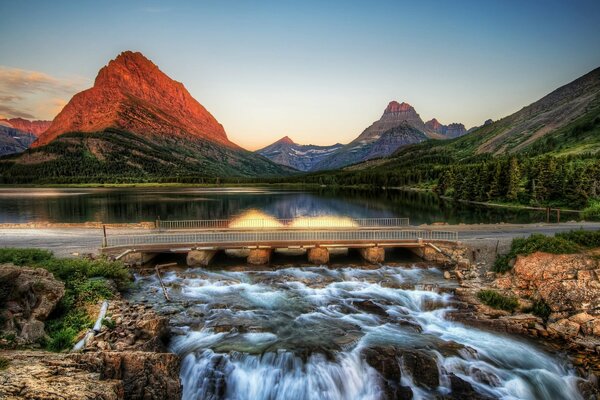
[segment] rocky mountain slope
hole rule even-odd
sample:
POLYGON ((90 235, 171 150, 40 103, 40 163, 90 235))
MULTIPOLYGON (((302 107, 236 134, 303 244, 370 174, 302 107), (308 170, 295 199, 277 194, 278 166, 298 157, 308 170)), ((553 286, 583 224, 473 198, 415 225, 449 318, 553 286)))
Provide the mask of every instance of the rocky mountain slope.
POLYGON ((347 145, 341 148, 314 166, 312 170, 326 170, 339 168, 367 160, 372 158, 389 156, 403 146, 423 141, 429 138, 444 139, 443 135, 427 127, 419 115, 410 104, 393 101, 388 104, 381 118, 363 131, 357 138, 347 145))
POLYGON ((128 180, 150 180, 183 176, 207 176, 211 177, 277 175, 289 173, 289 169, 278 165, 261 156, 245 150, 229 140, 222 125, 199 103, 192 97, 182 84, 171 79, 142 54, 128 51, 122 53, 99 71, 93 87, 75 95, 53 121, 51 125, 32 145, 32 149, 21 156, 3 160, 0 164, 0 176, 13 181, 33 181, 58 179, 77 182, 96 180, 104 181, 122 177, 128 180))
POLYGON ((0 156, 8 155, 23 152, 38 138, 32 133, 19 130, 2 124, 0 127, 0 156))
POLYGON ((0 125, 8 126, 16 129, 20 131, 30 133, 37 137, 39 136, 49 128, 52 122, 53 121, 39 120, 35 120, 31 121, 26 119, 20 118, 13 118, 11 119, 0 119, 0 125))
POLYGON ((294 142, 287 136, 255 152, 278 164, 287 166, 302 171, 311 171, 315 165, 343 146, 342 144, 337 144, 329 146, 305 145, 301 145, 294 142))
POLYGON ((452 123, 448 125, 444 125, 439 122, 436 118, 433 119, 425 123, 426 128, 447 138, 455 138, 463 135, 467 133, 467 129, 465 127, 462 123, 452 123))

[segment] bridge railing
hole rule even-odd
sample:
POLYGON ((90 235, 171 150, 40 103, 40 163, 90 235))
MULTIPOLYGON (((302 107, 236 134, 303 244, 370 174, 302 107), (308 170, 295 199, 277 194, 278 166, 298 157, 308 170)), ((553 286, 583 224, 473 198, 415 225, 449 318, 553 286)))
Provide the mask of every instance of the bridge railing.
POLYGON ((256 245, 269 245, 275 243, 284 243, 289 245, 329 243, 349 244, 403 241, 418 241, 419 239, 427 241, 458 241, 458 233, 449 231, 409 230, 403 229, 399 230, 316 230, 311 231, 305 230, 287 231, 244 231, 177 233, 126 235, 111 236, 106 238, 106 247, 114 247, 152 245, 179 245, 184 244, 201 246, 205 244, 224 246, 244 244, 249 246, 256 245))
POLYGON ((156 226, 160 231, 184 230, 225 229, 314 229, 318 228, 325 229, 372 228, 404 227, 409 226, 409 218, 358 218, 358 219, 338 217, 301 217, 294 219, 228 219, 206 220, 156 220, 156 226))

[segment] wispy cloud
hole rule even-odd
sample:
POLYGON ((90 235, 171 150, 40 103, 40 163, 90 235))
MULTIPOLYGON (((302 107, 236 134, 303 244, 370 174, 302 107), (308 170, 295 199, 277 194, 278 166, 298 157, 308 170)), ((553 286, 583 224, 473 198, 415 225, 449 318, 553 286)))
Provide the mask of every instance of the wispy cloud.
POLYGON ((0 66, 0 113, 4 117, 13 117, 51 119, 56 115, 72 95, 86 87, 88 83, 85 78, 57 78, 43 72, 0 66))

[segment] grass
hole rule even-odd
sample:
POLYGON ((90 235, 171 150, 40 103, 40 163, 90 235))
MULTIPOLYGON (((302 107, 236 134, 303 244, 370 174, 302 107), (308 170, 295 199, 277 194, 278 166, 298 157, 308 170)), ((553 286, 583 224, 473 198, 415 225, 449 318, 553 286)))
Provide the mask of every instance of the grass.
POLYGON ((493 308, 513 312, 517 309, 519 305, 518 301, 516 297, 509 296, 505 296, 495 291, 491 290, 481 290, 477 295, 477 296, 481 302, 493 308))
POLYGON ((60 351, 71 347, 77 335, 83 330, 92 327, 93 321, 85 310, 85 305, 97 303, 100 299, 110 299, 116 295, 114 287, 122 290, 128 287, 130 283, 130 273, 122 263, 110 261, 103 259, 93 260, 85 259, 64 259, 54 257, 52 253, 44 250, 28 249, 2 248, 0 252, 0 263, 12 263, 16 265, 46 269, 65 284, 65 294, 46 322, 47 339, 42 343, 47 349, 54 351, 60 351))
POLYGON ((550 308, 544 301, 540 299, 535 299, 531 307, 525 310, 525 312, 528 312, 541 318, 545 321, 547 320, 552 312, 550 308))
POLYGON ((580 251, 580 246, 576 243, 562 236, 547 236, 540 234, 534 234, 526 238, 517 238, 513 239, 509 253, 505 255, 498 256, 492 268, 493 272, 506 272, 512 268, 511 261, 518 255, 528 255, 537 252, 543 252, 555 254, 572 254, 580 251))
POLYGON ((6 359, 8 358, 2 357, 0 355, 0 371, 3 370, 7 369, 10 364, 10 360, 6 359))

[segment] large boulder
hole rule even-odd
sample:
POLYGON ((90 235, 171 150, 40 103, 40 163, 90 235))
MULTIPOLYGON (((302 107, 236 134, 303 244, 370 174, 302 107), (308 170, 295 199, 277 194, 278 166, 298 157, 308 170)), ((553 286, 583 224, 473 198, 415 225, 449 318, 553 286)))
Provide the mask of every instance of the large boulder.
POLYGON ((51 273, 44 269, 38 268, 19 267, 12 264, 1 264, 0 269, 0 331, 14 334, 21 344, 36 342, 45 336, 44 322, 56 306, 65 293, 64 284, 56 279, 51 273))

